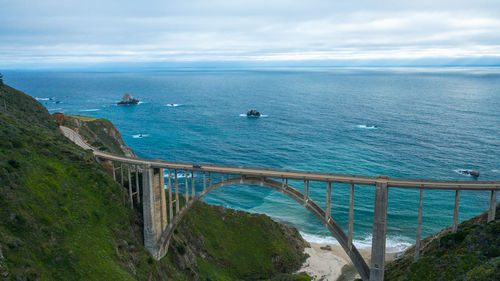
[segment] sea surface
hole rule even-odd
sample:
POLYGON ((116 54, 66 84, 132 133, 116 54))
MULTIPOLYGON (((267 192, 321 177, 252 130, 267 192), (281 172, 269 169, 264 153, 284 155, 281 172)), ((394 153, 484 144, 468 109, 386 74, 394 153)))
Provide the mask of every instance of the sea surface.
MULTIPOLYGON (((500 68, 418 68, 291 69, 181 69, 164 71, 106 72, 95 71, 79 72, 4 71, 4 82, 38 99, 51 113, 58 112, 106 118, 112 121, 121 133, 124 140, 140 157, 166 160, 291 169, 377 176, 381 174, 392 177, 467 180, 476 179, 456 172, 461 169, 480 170, 479 180, 500 180, 500 68), (116 106, 124 93, 129 93, 143 101, 137 106, 116 106), (264 116, 260 118, 246 118, 247 109, 258 109, 264 116)), ((234 185, 215 190, 204 198, 207 202, 268 215, 277 220, 296 226, 307 240, 314 242, 336 242, 316 218, 300 205, 279 193, 257 186, 234 185)), ((403 248, 414 242, 418 207, 418 190, 391 188, 389 193, 388 222, 388 246, 395 250, 403 248)), ((455 192, 426 190, 424 194, 422 231, 425 237, 451 224, 455 192)), ((373 215, 374 187, 356 186, 354 222, 355 244, 361 248, 370 246, 373 215)), ((462 192, 460 199, 459 220, 465 220, 488 209, 489 192, 462 192)), ((348 219, 349 185, 333 184, 332 216, 345 231, 348 219)), ((321 205, 325 205, 325 183, 311 183, 310 196, 321 205)), ((302 191, 303 183, 291 181, 292 185, 302 191)), ((201 178, 197 177, 197 188, 201 188, 201 178)))

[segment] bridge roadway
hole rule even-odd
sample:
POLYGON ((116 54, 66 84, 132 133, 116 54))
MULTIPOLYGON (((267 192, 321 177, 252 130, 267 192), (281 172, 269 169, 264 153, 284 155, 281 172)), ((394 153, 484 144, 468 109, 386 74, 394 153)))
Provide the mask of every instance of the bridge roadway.
POLYGON ((66 127, 60 126, 65 135, 86 150, 92 150, 95 156, 112 161, 136 165, 143 165, 167 169, 188 170, 202 172, 209 172, 223 174, 240 175, 270 178, 285 178, 290 179, 340 183, 375 186, 378 183, 386 183, 388 187, 436 189, 455 190, 500 190, 500 181, 450 181, 419 179, 405 179, 382 177, 375 177, 329 173, 292 170, 234 166, 194 163, 171 162, 160 160, 153 160, 129 157, 112 154, 100 151, 94 149, 81 139, 80 135, 74 131, 66 127), (200 165, 202 168, 195 168, 194 165, 200 165))
POLYGON ((156 259, 163 257, 168 250, 169 242, 175 228, 194 203, 213 189, 232 184, 245 184, 260 185, 280 192, 293 199, 310 211, 325 225, 339 242, 350 258, 363 280, 383 280, 388 198, 388 187, 420 189, 420 195, 416 235, 415 260, 420 256, 420 235, 422 216, 423 190, 428 189, 455 190, 455 200, 452 225, 452 232, 457 231, 460 194, 462 190, 488 191, 491 193, 488 215, 488 221, 495 219, 496 202, 497 192, 500 188, 500 181, 454 181, 390 178, 386 176, 371 177, 365 176, 303 171, 193 163, 171 162, 159 160, 152 160, 115 155, 94 149, 83 140, 78 133, 66 127, 60 126, 61 130, 65 136, 84 149, 91 150, 98 160, 112 162, 113 176, 116 180, 115 169, 121 169, 121 182, 124 186, 123 164, 128 165, 129 193, 132 207, 133 201, 132 196, 137 194, 137 201, 140 202, 139 170, 142 171, 142 192, 145 246, 156 259), (370 269, 352 242, 353 233, 354 185, 375 186, 375 194, 371 264, 370 269), (351 184, 348 235, 345 234, 331 216, 331 183, 351 184), (309 197, 309 181, 326 182, 326 209, 322 208, 309 197), (178 169, 186 172, 185 182, 186 202, 185 207, 179 208, 179 188, 177 174, 178 169), (196 194, 194 176, 194 172, 203 173, 203 191, 196 194), (168 220, 163 171, 168 169, 169 215, 168 220), (304 181, 304 193, 287 184, 289 179, 304 181), (135 166, 136 192, 132 192, 130 169, 135 166), (212 174, 222 174, 222 182, 212 184, 212 174), (190 172, 192 190, 190 195, 188 178, 190 172), (175 182, 171 183, 171 170, 174 170, 175 182), (206 172, 209 176, 209 186, 206 188, 206 172), (115 163, 120 163, 119 167, 115 168, 115 163), (175 190, 175 200, 171 197, 175 190), (239 177, 229 177, 229 175, 238 175, 239 177), (177 206, 174 212, 173 203, 177 206))

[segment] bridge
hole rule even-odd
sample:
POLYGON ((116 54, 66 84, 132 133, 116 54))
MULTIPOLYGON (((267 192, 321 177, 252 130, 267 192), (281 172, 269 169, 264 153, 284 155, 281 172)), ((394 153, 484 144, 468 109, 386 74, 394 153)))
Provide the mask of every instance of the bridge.
POLYGON ((451 181, 390 178, 386 176, 374 177, 316 172, 205 164, 172 162, 135 158, 111 154, 96 150, 90 146, 74 131, 66 127, 60 126, 62 133, 84 149, 91 150, 98 161, 110 164, 112 174, 115 181, 119 180, 125 188, 124 177, 128 177, 128 190, 131 208, 135 202, 142 202, 144 222, 144 241, 145 247, 157 261, 166 255, 174 231, 193 204, 206 194, 220 187, 238 184, 256 185, 278 191, 299 203, 320 220, 337 240, 349 257, 363 280, 383 280, 386 245, 387 213, 389 188, 407 188, 420 190, 416 235, 415 260, 420 258, 420 236, 422 217, 423 194, 426 189, 455 190, 453 218, 451 226, 452 232, 457 232, 460 192, 465 190, 486 191, 490 192, 490 198, 487 222, 495 219, 497 190, 500 190, 500 181, 451 181), (354 185, 375 186, 375 194, 370 267, 353 244, 354 190, 354 185), (350 190, 348 229, 347 235, 331 216, 331 192, 333 183, 349 184, 350 190), (325 187, 325 204, 324 208, 309 197, 309 187, 311 182, 322 182, 325 187), (184 171, 185 191, 184 198, 180 197, 178 172, 184 171), (289 185, 289 180, 303 181, 303 192, 289 185), (195 175, 202 178, 202 190, 197 193, 195 187, 195 175), (168 195, 166 194, 164 173, 168 174, 168 195), (181 198, 184 203, 181 209, 181 198))

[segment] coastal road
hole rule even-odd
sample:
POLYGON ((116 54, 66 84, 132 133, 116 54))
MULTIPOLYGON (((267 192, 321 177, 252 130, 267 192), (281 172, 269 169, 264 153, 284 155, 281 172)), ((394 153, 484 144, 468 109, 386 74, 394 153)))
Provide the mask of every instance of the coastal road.
POLYGON ((93 150, 94 152, 94 149, 86 143, 78 133, 71 129, 67 127, 63 126, 59 126, 59 127, 61 131, 65 136, 71 140, 76 144, 86 150, 93 150))
POLYGON ((388 187, 413 188, 435 189, 458 190, 500 190, 500 181, 450 181, 419 179, 390 178, 386 176, 371 177, 367 176, 351 175, 330 173, 277 169, 262 168, 220 165, 196 163, 170 162, 159 160, 151 160, 111 154, 94 149, 85 142, 78 133, 67 127, 60 126, 62 132, 67 137, 81 147, 87 150, 92 150, 95 156, 102 159, 135 165, 141 165, 159 168, 201 172, 231 175, 239 175, 249 177, 284 179, 341 183, 372 186, 378 183, 387 184, 388 187))

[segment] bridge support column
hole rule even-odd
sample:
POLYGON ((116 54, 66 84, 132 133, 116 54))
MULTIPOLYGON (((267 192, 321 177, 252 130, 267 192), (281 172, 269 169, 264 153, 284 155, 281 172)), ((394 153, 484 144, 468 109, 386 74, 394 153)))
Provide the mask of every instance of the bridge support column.
POLYGON ((143 206, 144 228, 144 241, 145 247, 152 255, 156 259, 160 259, 157 243, 162 233, 164 227, 166 227, 166 219, 165 196, 163 189, 164 189, 163 182, 163 169, 161 168, 144 167, 143 172, 143 206))
POLYGON ((370 274, 370 281, 382 281, 384 277, 384 264, 385 260, 386 238, 387 217, 388 195, 387 183, 377 183, 376 185, 373 223, 372 248, 370 274))
POLYGON ((489 208, 487 222, 491 222, 491 221, 495 220, 496 206, 496 202, 497 192, 496 190, 492 190, 491 192, 490 199, 490 206, 489 208))

